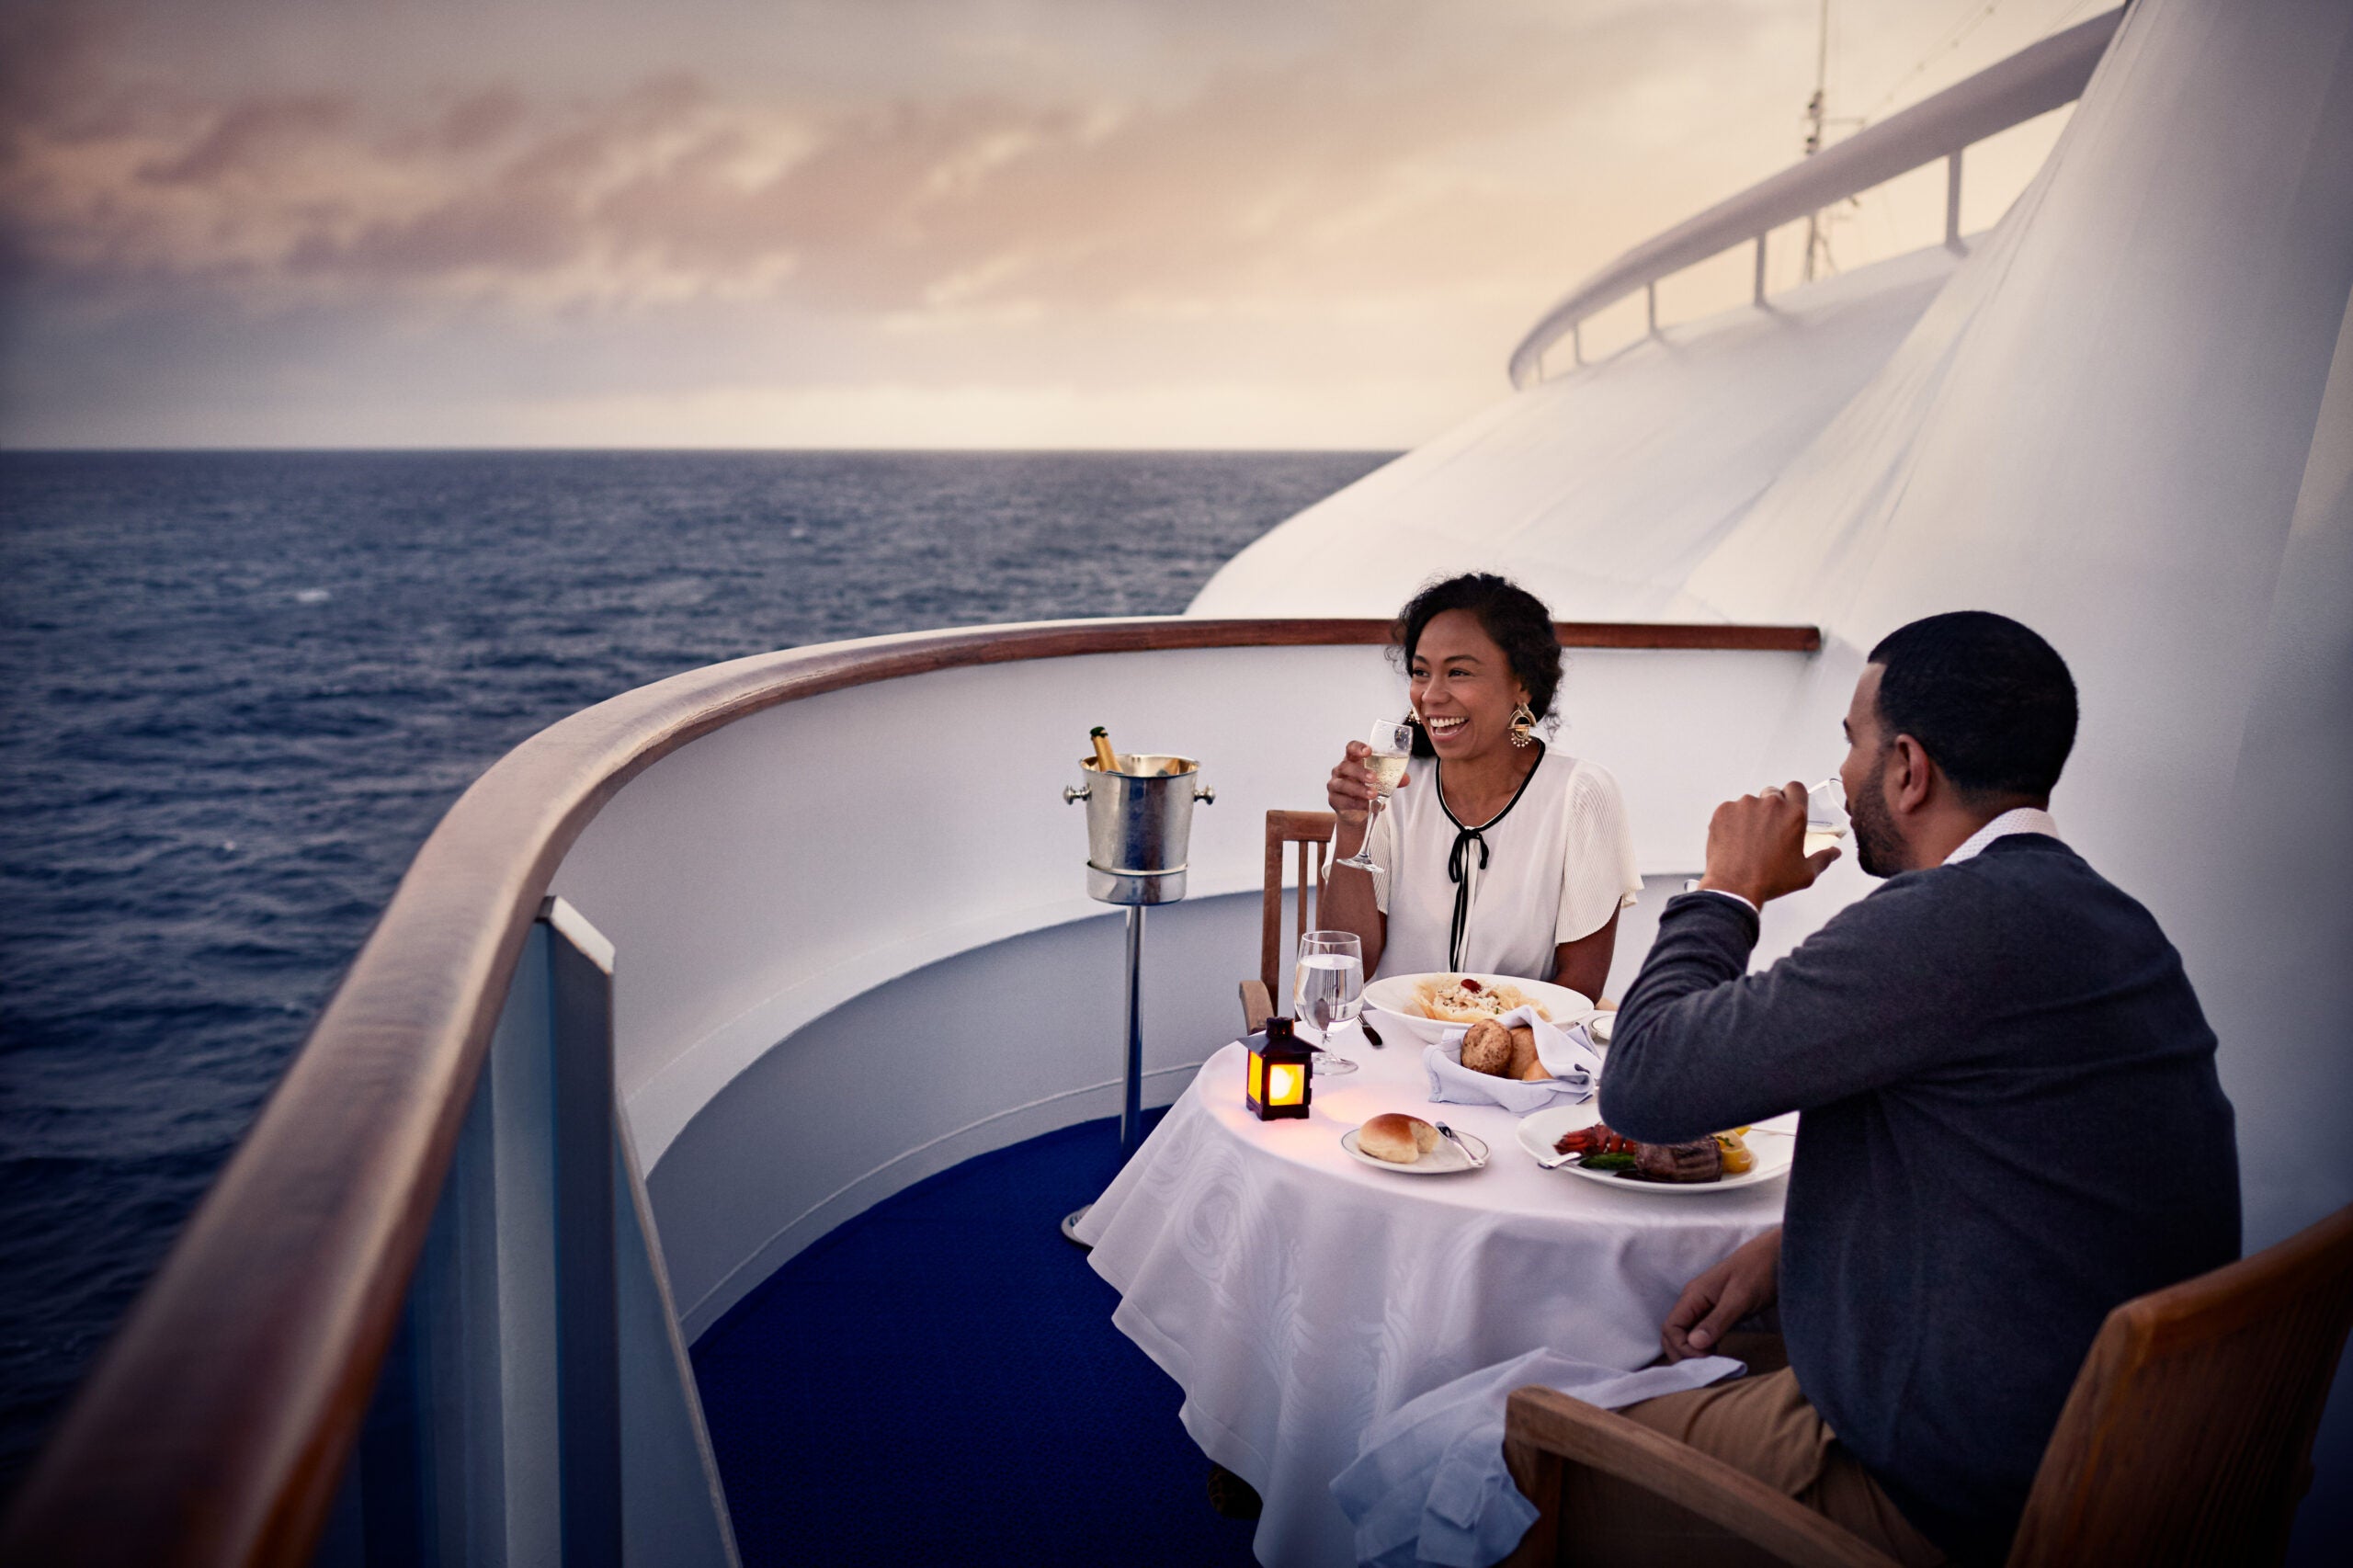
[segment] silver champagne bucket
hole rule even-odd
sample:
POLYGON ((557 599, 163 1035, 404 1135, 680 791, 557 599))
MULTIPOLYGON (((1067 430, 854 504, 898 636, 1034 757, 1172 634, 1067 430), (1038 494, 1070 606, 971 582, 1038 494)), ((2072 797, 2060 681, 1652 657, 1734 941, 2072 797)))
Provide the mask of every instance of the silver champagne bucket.
MULTIPOLYGON (((1191 817, 1195 801, 1214 802, 1214 790, 1199 786, 1197 759, 1163 754, 1114 754, 1118 771, 1104 773, 1090 756, 1080 763, 1087 781, 1062 790, 1065 802, 1086 801, 1088 835, 1087 893, 1097 901, 1126 906, 1125 1067, 1120 1131, 1123 1158, 1141 1143, 1141 971, 1146 906, 1176 902, 1184 897, 1191 817)), ((1075 1227, 1087 1210, 1080 1209, 1062 1221, 1063 1234, 1075 1242, 1075 1227)))
POLYGON ((1117 754, 1119 771, 1105 775, 1090 756, 1080 764, 1088 779, 1080 787, 1063 789, 1065 801, 1086 801, 1088 835, 1087 894, 1097 901, 1120 905, 1142 906, 1176 902, 1185 896, 1190 822, 1195 801, 1214 802, 1214 790, 1199 785, 1197 759, 1162 754, 1117 754))

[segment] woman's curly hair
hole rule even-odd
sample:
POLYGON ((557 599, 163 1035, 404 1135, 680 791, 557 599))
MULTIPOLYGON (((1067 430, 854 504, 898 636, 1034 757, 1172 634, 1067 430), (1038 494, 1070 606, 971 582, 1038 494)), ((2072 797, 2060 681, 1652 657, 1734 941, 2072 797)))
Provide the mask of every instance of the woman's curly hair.
MULTIPOLYGON (((1477 572, 1426 584, 1399 613, 1392 628, 1391 658, 1408 671, 1422 632, 1432 618, 1450 610, 1465 610, 1475 618, 1485 633, 1504 651, 1515 676, 1529 693, 1529 706, 1540 722, 1549 717, 1563 677, 1563 663, 1550 609, 1533 595, 1501 576, 1477 572)), ((1436 755, 1427 736, 1415 722, 1414 755, 1427 758, 1436 755)))

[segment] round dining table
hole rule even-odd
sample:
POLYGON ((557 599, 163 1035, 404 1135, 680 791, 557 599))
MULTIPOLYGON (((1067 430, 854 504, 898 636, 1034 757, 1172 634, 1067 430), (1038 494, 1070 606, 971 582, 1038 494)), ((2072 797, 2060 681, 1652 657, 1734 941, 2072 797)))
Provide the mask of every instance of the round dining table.
POLYGON ((1370 1424, 1434 1387, 1542 1346, 1628 1370, 1657 1357, 1660 1324, 1688 1279, 1780 1220, 1785 1177, 1714 1191, 1598 1181, 1566 1169, 1544 1170, 1514 1136, 1521 1118, 1496 1106, 1431 1105, 1422 1044, 1385 1029, 1383 1049, 1347 1027, 1332 1041, 1362 1070, 1344 1076, 1315 1075, 1308 1118, 1260 1122, 1245 1106, 1245 1047, 1238 1040, 1214 1053, 1076 1230, 1096 1270, 1121 1293, 1113 1322, 1181 1386, 1183 1425, 1209 1459, 1247 1480, 1265 1499, 1253 1550, 1267 1568, 1338 1568, 1356 1562, 1351 1526, 1328 1490, 1370 1424), (1343 1146, 1342 1136, 1385 1110, 1439 1119, 1491 1146, 1486 1165, 1439 1176, 1366 1165, 1343 1146))

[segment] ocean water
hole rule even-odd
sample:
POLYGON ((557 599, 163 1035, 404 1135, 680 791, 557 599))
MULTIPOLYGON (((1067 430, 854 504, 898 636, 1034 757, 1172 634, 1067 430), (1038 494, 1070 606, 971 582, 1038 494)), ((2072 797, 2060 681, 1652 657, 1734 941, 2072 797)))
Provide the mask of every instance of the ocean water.
POLYGON ((1178 611, 1217 565, 1281 518, 1379 465, 1381 454, 22 453, 0 456, 0 1497, 13 1488, 40 1437, 276 1081, 417 846, 463 787, 506 749, 557 718, 625 689, 722 658, 830 639, 968 623, 1178 611))

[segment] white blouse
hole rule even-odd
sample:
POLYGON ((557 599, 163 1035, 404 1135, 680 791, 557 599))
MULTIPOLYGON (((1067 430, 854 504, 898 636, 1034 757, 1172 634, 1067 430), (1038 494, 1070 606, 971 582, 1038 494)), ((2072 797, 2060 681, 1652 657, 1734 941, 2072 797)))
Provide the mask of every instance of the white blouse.
POLYGON ((1443 800, 1437 759, 1416 759, 1408 768, 1413 783, 1393 794, 1369 834, 1369 854, 1384 870, 1374 875, 1376 903, 1388 918, 1380 974, 1472 971, 1550 981, 1556 971, 1556 947, 1597 932, 1640 891, 1630 826, 1615 778, 1600 766, 1548 749, 1509 805, 1474 831, 1456 820, 1443 800), (1463 918, 1459 941, 1454 931, 1459 904, 1463 918), (1461 869, 1461 882, 1449 873, 1449 861, 1461 869))

